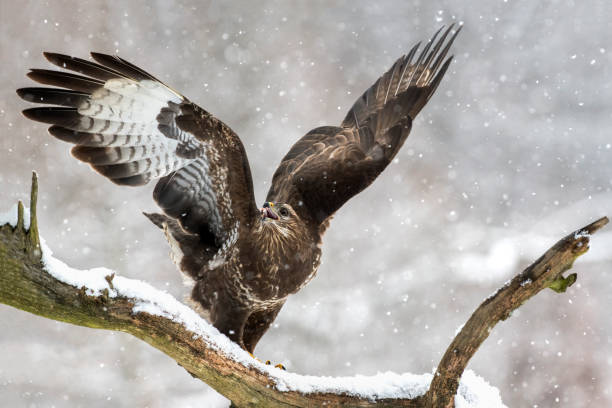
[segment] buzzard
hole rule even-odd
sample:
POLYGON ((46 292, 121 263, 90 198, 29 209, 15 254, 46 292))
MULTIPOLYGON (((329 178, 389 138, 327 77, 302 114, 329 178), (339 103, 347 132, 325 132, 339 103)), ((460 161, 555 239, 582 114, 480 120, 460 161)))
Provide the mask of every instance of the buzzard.
POLYGON ((419 52, 420 42, 403 56, 356 101, 340 125, 319 127, 310 131, 293 145, 274 173, 270 189, 262 208, 256 205, 247 155, 239 137, 222 121, 143 70, 117 56, 90 53, 95 62, 55 53, 43 53, 50 63, 75 73, 33 68, 27 75, 33 80, 52 87, 31 87, 17 90, 18 95, 26 101, 51 105, 23 110, 24 115, 33 120, 50 124, 49 133, 59 139, 73 144, 72 155, 118 185, 140 186, 156 179, 153 197, 163 213, 144 214, 163 231, 172 249, 173 259, 182 271, 195 281, 191 296, 216 328, 251 353, 278 313, 289 295, 298 291, 314 277, 320 262, 322 236, 335 212, 348 200, 371 184, 393 159, 408 136, 413 120, 434 93, 453 58, 446 55, 460 30, 452 25, 442 32, 442 27, 419 52))

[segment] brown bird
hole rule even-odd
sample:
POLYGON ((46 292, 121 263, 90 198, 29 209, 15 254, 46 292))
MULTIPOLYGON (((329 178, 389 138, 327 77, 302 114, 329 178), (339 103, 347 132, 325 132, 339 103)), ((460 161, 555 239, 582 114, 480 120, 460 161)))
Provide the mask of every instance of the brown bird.
POLYGON ((55 53, 43 53, 51 63, 79 74, 33 68, 27 75, 36 82, 60 88, 23 88, 16 92, 26 101, 54 106, 26 109, 23 113, 28 118, 50 124, 49 133, 59 139, 74 144, 72 154, 118 185, 139 186, 158 179, 153 196, 164 214, 144 214, 166 233, 174 260, 182 271, 195 281, 191 296, 215 327, 250 353, 277 315, 289 295, 295 293, 314 277, 320 262, 322 236, 333 214, 348 200, 371 184, 393 159, 408 136, 413 120, 434 93, 452 60, 447 54, 461 27, 453 31, 452 25, 441 34, 441 28, 417 55, 420 43, 403 56, 356 101, 340 125, 314 128, 294 144, 276 170, 265 202, 261 208, 256 205, 251 174, 245 150, 239 138, 229 127, 209 113, 146 72, 117 56, 91 53, 94 62, 55 53))

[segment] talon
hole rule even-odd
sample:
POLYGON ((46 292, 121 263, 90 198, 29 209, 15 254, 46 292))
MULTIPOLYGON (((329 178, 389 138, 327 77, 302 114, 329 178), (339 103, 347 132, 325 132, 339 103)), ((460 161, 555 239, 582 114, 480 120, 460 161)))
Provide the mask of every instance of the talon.
POLYGON ((248 352, 249 355, 254 359, 260 362, 261 362, 261 360, 253 355, 252 353, 248 352))
MULTIPOLYGON (((273 366, 276 368, 278 368, 286 371, 286 368, 280 363, 273 366)), ((261 360, 253 355, 253 354, 249 352, 248 354, 257 361, 262 362, 262 360, 261 360)), ((266 360, 264 364, 267 365, 272 365, 270 360, 266 360)))

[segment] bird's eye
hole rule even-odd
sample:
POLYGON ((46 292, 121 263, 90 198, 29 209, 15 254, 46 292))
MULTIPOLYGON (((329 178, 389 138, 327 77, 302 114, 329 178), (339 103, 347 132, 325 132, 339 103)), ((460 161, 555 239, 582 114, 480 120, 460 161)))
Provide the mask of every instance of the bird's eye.
POLYGON ((284 217, 288 216, 289 215, 289 211, 285 208, 283 207, 279 210, 279 214, 284 217))

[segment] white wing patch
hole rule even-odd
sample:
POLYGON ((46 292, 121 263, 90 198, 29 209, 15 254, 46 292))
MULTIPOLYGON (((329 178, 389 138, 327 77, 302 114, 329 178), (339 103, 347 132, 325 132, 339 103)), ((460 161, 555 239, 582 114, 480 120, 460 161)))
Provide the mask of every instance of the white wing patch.
MULTIPOLYGON (((150 178, 160 178, 184 168, 187 174, 195 168, 199 173, 206 172, 208 168, 202 168, 203 162, 196 163, 193 168, 189 168, 190 164, 194 163, 194 159, 180 157, 176 155, 178 144, 188 142, 186 149, 198 147, 198 142, 192 136, 180 131, 178 140, 172 139, 160 132, 157 118, 163 108, 168 107, 169 103, 179 104, 183 101, 182 97, 162 84, 151 80, 136 81, 128 78, 117 78, 106 81, 103 88, 97 89, 83 102, 77 108, 77 112, 81 115, 79 123, 73 129, 92 134, 92 139, 96 139, 101 147, 119 147, 114 149, 105 149, 103 161, 89 161, 94 165, 128 164, 123 169, 122 175, 127 172, 135 175, 147 173, 150 178)), ((188 182, 194 182, 193 176, 188 182)))

